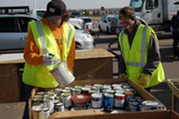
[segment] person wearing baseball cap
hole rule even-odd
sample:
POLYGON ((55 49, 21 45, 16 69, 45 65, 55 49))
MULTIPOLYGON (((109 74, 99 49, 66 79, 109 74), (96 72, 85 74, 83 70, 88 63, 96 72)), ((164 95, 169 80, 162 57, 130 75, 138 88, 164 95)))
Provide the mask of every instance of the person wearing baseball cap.
POLYGON ((29 119, 28 108, 28 100, 31 94, 32 89, 36 87, 45 88, 45 89, 50 88, 56 88, 58 85, 58 83, 50 72, 51 69, 57 66, 61 62, 65 62, 68 68, 71 72, 73 71, 75 55, 75 42, 74 38, 75 30, 74 26, 67 22, 69 18, 69 15, 66 10, 66 6, 64 2, 61 0, 51 0, 47 5, 46 12, 42 19, 38 21, 32 21, 28 23, 28 32, 26 44, 24 51, 24 58, 26 62, 24 68, 23 77, 22 75, 22 80, 25 85, 26 94, 25 99, 26 97, 26 103, 24 112, 23 119, 29 119))
POLYGON ((153 29, 149 26, 143 24, 138 20, 136 18, 135 11, 132 7, 128 6, 124 6, 120 11, 119 14, 119 18, 123 26, 123 30, 119 33, 118 39, 120 47, 121 55, 122 53, 121 58, 119 62, 120 69, 119 70, 119 78, 127 78, 132 80, 137 83, 148 91, 150 92, 152 86, 154 86, 162 82, 165 78, 164 72, 161 61, 161 56, 160 56, 158 40, 156 35, 153 29))
POLYGON ((55 22, 59 20, 64 14, 65 12, 66 14, 66 6, 64 2, 60 0, 53 0, 47 4, 46 13, 44 14, 44 18, 48 19, 50 21, 55 22))

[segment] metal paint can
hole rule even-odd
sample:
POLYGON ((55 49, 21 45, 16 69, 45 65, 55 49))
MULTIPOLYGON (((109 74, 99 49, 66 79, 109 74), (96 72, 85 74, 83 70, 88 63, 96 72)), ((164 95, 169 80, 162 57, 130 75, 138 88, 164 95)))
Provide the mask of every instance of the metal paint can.
POLYGON ((100 91, 103 86, 102 84, 94 84, 93 86, 99 89, 100 91))
POLYGON ((114 110, 110 113, 126 113, 128 111, 124 110, 114 110))
POLYGON ((60 96, 63 90, 62 88, 57 88, 56 87, 55 92, 57 95, 58 96, 60 96))
POLYGON ((82 87, 82 89, 81 93, 87 95, 89 95, 89 90, 91 90, 91 88, 87 87, 82 87))
POLYGON ((142 104, 142 111, 154 110, 163 109, 163 104, 161 102, 155 101, 143 101, 142 104))
POLYGON ((106 93, 113 94, 115 94, 115 91, 113 90, 106 90, 106 93))
POLYGON ((50 115, 49 108, 43 108, 44 114, 44 118, 47 119, 49 116, 50 115))
POLYGON ((73 92, 71 91, 75 88, 71 87, 67 87, 63 88, 66 90, 70 90, 71 94, 73 92))
POLYGON ((120 93, 122 94, 126 91, 120 90, 115 90, 116 93, 120 93))
POLYGON ((43 98, 41 97, 34 97, 32 101, 35 102, 43 102, 43 98))
POLYGON ((56 104, 55 108, 57 112, 64 112, 65 110, 64 104, 60 102, 56 104))
POLYGON ((136 102, 136 99, 132 98, 130 100, 129 98, 128 105, 128 109, 131 110, 131 106, 132 102, 136 102))
POLYGON ((111 85, 107 84, 104 84, 103 87, 104 88, 110 89, 111 90, 112 89, 111 85))
POLYGON ((33 96, 35 97, 33 98, 41 98, 42 99, 44 95, 41 95, 37 94, 33 96))
POLYGON ((125 91, 124 93, 126 97, 126 106, 129 106, 129 100, 134 97, 134 93, 130 91, 125 91))
POLYGON ((89 94, 92 95, 94 93, 98 93, 98 90, 89 90, 89 94))
POLYGON ((130 110, 131 112, 135 112, 138 111, 139 103, 136 101, 135 101, 131 103, 130 110))
POLYGON ((103 105, 103 97, 102 93, 93 93, 91 96, 91 103, 92 107, 98 109, 102 107, 103 105))
POLYGON ((42 107, 40 106, 34 106, 32 107, 33 113, 33 119, 44 119, 44 112, 42 107))
POLYGON ((54 112, 54 102, 52 98, 44 98, 43 103, 44 108, 49 108, 49 112, 52 113, 54 112))
POLYGON ((62 93, 61 96, 62 101, 65 107, 67 108, 71 106, 72 106, 71 95, 71 93, 62 93))
POLYGON ((52 99, 54 101, 55 100, 55 96, 54 95, 50 95, 46 94, 45 96, 44 94, 44 99, 52 99))
POLYGON ((122 90, 121 84, 113 84, 112 86, 113 90, 122 90))
POLYGON ((104 96, 104 108, 107 109, 112 109, 113 108, 114 96, 113 94, 105 93, 104 96))
POLYGON ((125 98, 126 98, 124 94, 119 93, 115 93, 114 100, 114 107, 117 108, 124 108, 125 104, 125 98))
POLYGON ((75 89, 72 89, 72 95, 81 93, 81 89, 77 88, 73 88, 75 89))
POLYGON ((35 94, 37 95, 44 95, 46 93, 44 91, 40 91, 35 94))
POLYGON ((62 92, 63 93, 71 93, 71 90, 67 89, 63 89, 62 92))

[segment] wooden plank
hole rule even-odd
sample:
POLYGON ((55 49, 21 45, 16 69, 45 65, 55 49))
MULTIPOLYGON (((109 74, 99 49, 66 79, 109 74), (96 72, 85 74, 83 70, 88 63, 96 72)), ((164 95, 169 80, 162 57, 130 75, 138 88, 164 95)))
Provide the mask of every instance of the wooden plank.
POLYGON ((76 52, 76 58, 74 58, 79 60, 82 59, 99 58, 114 57, 114 55, 105 49, 92 49, 88 50, 83 50, 79 51, 81 50, 77 51, 76 52))
POLYGON ((98 79, 96 78, 100 79, 113 78, 113 59, 111 58, 99 58, 94 59, 89 59, 79 60, 75 60, 74 73, 74 77, 75 75, 76 80, 80 80, 93 79, 98 79))
POLYGON ((19 78, 20 77, 19 74, 19 65, 17 64, 9 64, 3 65, 5 64, 0 64, 0 86, 1 84, 0 89, 0 103, 13 102, 21 101, 20 100, 20 90, 21 86, 20 83, 21 85, 19 78))
POLYGON ((0 107, 0 119, 22 119, 24 109, 25 105, 25 102, 17 102, 13 103, 4 103, 2 104, 1 102, 0 107))

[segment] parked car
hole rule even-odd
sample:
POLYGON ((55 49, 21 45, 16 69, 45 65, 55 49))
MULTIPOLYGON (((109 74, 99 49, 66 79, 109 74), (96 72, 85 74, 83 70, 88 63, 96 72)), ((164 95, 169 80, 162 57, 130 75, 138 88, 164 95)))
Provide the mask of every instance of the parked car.
POLYGON ((83 29, 84 25, 84 20, 77 18, 70 18, 68 22, 75 26, 76 27, 78 28, 76 29, 83 29))
POLYGON ((95 26, 91 18, 92 17, 80 17, 84 22, 84 29, 88 31, 89 31, 90 34, 94 34, 94 31, 93 31, 95 28, 95 26))
MULTIPOLYGON (((0 50, 23 50, 26 42, 27 32, 27 26, 28 22, 32 21, 33 20, 39 20, 40 18, 36 16, 27 14, 0 14, 0 50)), ((87 49, 94 48, 94 40, 90 34, 85 32, 82 28, 81 30, 77 30, 75 34, 76 47, 80 47, 80 49, 87 49)), ((77 27, 76 29, 78 29, 77 27)))
POLYGON ((0 46, 0 50, 23 50, 26 42, 27 32, 27 26, 28 22, 32 21, 33 20, 38 20, 38 17, 36 17, 31 15, 23 14, 1 14, 0 17, 0 46))
POLYGON ((108 15, 106 16, 102 16, 98 23, 98 27, 101 32, 112 33, 116 33, 116 26, 118 26, 119 22, 118 15, 108 15))
POLYGON ((70 18, 68 22, 70 23, 75 27, 76 31, 75 36, 76 48, 79 49, 93 49, 95 46, 94 39, 91 35, 90 33, 85 30, 84 31, 83 25, 82 25, 84 21, 82 19, 76 18, 70 18))
POLYGON ((73 18, 78 18, 82 16, 82 12, 80 11, 71 11, 70 13, 70 17, 73 18))

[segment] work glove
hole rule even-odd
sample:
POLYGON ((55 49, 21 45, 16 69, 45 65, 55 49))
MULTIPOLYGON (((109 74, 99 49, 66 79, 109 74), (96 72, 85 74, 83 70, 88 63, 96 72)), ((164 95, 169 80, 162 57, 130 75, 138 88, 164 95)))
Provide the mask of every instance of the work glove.
POLYGON ((48 66, 51 65, 53 57, 56 56, 52 53, 47 53, 43 55, 43 57, 44 65, 48 66))
POLYGON ((119 73, 119 78, 127 78, 127 75, 124 73, 120 74, 119 73))
POLYGON ((141 74, 138 79, 138 82, 137 82, 141 87, 145 88, 147 85, 150 79, 150 76, 145 74, 141 74))

